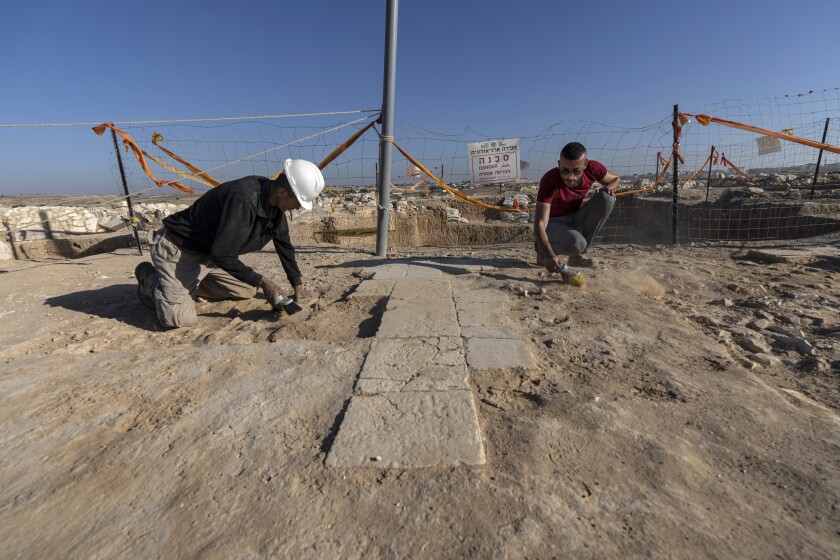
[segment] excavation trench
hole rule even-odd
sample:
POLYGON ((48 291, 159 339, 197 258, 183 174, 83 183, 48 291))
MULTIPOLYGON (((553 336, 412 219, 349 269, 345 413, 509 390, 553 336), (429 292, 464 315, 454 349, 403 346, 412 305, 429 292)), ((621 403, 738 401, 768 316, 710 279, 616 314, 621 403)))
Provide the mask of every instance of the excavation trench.
MULTIPOLYGON (((719 200, 714 202, 681 203, 677 208, 677 238, 680 243, 695 241, 793 239, 810 237, 840 230, 840 204, 801 202, 752 202, 748 200, 719 200)), ((482 208, 459 201, 432 199, 406 206, 389 214, 389 246, 429 246, 446 247, 494 245, 533 241, 533 224, 526 222, 507 223, 499 219, 500 212, 482 208), (457 210, 464 221, 455 222, 447 220, 447 211, 457 210)), ((299 246, 318 244, 360 247, 374 247, 376 238, 377 216, 376 207, 361 207, 321 210, 291 216, 292 242, 299 246)), ((674 206, 668 197, 619 197, 614 210, 598 239, 600 243, 667 244, 674 240, 674 206)), ((133 235, 125 229, 118 233, 74 235, 52 232, 52 238, 10 242, 11 258, 20 259, 55 258, 78 258, 135 246, 133 235)), ((143 241, 160 223, 148 223, 140 234, 143 241)))

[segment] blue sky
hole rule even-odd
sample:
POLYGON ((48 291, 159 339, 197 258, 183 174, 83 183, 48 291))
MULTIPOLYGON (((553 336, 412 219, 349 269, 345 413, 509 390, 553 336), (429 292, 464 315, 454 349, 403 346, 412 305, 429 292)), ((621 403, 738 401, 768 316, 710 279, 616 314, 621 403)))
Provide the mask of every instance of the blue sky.
MULTIPOLYGON (((840 52, 840 3, 835 1, 789 2, 642 2, 478 1, 401 0, 399 14, 396 116, 437 133, 457 133, 468 127, 490 137, 526 136, 564 119, 592 120, 622 127, 644 126, 665 118, 676 102, 686 111, 727 98, 767 97, 840 87, 840 66, 832 62, 840 52)), ((4 8, 1 38, 3 83, 0 87, 0 123, 55 123, 169 119, 372 109, 381 105, 385 0, 266 2, 111 2, 17 2, 4 8)), ((37 193, 115 193, 110 139, 93 136, 88 127, 62 128, 0 128, 0 194, 37 193)))

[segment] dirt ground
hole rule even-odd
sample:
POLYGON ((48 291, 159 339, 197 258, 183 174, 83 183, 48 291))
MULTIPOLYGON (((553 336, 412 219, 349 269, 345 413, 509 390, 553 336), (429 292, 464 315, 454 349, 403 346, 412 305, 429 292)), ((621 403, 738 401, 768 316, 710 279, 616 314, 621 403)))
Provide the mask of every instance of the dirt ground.
MULTIPOLYGON (((535 370, 501 370, 470 374, 487 456, 486 465, 419 469, 330 469, 323 464, 384 308, 384 301, 348 298, 365 266, 378 262, 369 249, 314 245, 299 247, 299 259, 309 293, 302 314, 277 317, 263 299, 198 304, 199 325, 167 332, 137 300, 133 269, 141 259, 131 249, 74 260, 7 261, 0 266, 0 298, 4 328, 0 334, 0 549, 4 558, 196 557, 483 558, 840 558, 840 261, 820 256, 805 264, 755 262, 744 257, 754 245, 731 243, 684 247, 601 246, 592 253, 603 260, 582 290, 562 284, 535 266, 530 245, 448 248, 393 248, 389 257, 465 258, 497 269, 453 278, 458 284, 502 288, 511 295, 506 313, 538 360, 535 370), (814 349, 772 348, 776 364, 758 365, 740 341, 755 332, 770 344, 778 335, 806 339, 814 349)), ((283 279, 277 256, 265 251, 244 258, 257 269, 283 279)), ((763 246, 807 248, 838 247, 838 236, 763 246)))

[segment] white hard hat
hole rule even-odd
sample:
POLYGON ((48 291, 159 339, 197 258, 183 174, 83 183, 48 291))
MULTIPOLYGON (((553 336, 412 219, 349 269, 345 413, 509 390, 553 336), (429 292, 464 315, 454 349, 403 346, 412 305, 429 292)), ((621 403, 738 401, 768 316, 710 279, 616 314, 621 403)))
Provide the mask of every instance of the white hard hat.
POLYGON ((318 166, 309 161, 301 159, 286 159, 284 165, 284 171, 293 192, 300 203, 301 207, 306 210, 311 210, 314 201, 322 191, 325 185, 325 181, 322 173, 318 166))

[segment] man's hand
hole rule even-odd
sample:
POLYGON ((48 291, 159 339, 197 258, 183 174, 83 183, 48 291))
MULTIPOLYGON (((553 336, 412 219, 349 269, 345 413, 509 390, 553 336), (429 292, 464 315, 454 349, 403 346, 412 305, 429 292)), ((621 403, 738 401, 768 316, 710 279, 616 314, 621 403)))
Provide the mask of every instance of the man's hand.
POLYGON ((273 304, 276 301, 284 297, 280 290, 279 286, 267 277, 263 276, 260 281, 259 285, 269 302, 273 304))
POLYGON ((560 271, 561 264, 561 256, 555 256, 545 260, 545 265, 548 272, 556 273, 560 271))
POLYGON ((606 192, 611 195, 615 196, 615 192, 618 190, 621 185, 620 178, 609 183, 604 185, 601 189, 602 192, 606 192))
POLYGON ((294 287, 294 298, 296 301, 300 301, 302 299, 306 297, 306 291, 303 285, 301 284, 294 287))
POLYGON ((609 172, 600 180, 600 181, 603 186, 601 190, 602 192, 606 192, 611 195, 615 196, 615 192, 620 188, 621 184, 621 177, 618 176, 609 172))

